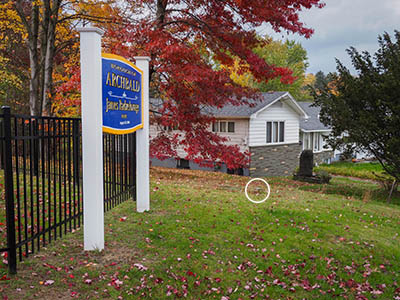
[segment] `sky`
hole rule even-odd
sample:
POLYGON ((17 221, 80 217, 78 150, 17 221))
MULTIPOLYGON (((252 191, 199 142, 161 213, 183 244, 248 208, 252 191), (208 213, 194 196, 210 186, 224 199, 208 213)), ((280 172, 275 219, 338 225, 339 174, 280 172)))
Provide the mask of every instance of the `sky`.
POLYGON ((400 0, 325 0, 326 6, 321 9, 314 8, 310 10, 306 10, 300 13, 300 18, 303 23, 315 30, 313 36, 308 40, 298 35, 288 35, 284 33, 275 33, 270 29, 266 28, 262 30, 262 33, 271 35, 276 39, 284 39, 288 38, 300 42, 307 51, 309 59, 308 73, 315 73, 321 70, 325 73, 336 71, 336 66, 335 57, 339 60, 354 73, 355 73, 346 50, 351 46, 355 47, 359 52, 366 50, 373 54, 378 48, 378 36, 384 33, 385 31, 393 35, 395 29, 400 30, 400 0))

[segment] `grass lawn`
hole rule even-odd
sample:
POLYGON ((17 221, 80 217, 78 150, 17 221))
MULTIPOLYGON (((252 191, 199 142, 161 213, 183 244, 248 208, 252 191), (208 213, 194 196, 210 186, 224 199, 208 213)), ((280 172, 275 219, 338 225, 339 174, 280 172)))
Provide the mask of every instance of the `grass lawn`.
POLYGON ((106 248, 102 253, 82 251, 82 230, 78 230, 19 264, 17 275, 8 278, 4 264, 0 269, 0 293, 3 299, 69 299, 173 299, 183 297, 190 299, 330 299, 334 298, 365 299, 393 299, 400 296, 400 206, 383 202, 372 189, 376 189, 375 184, 334 177, 331 185, 324 187, 296 182, 286 178, 269 179, 271 186, 271 197, 263 204, 254 204, 245 199, 243 189, 249 178, 219 173, 153 168, 151 174, 151 212, 136 214, 134 201, 127 201, 107 213, 105 222, 106 248))
POLYGON ((374 180, 376 177, 374 173, 381 175, 384 171, 381 165, 377 162, 364 163, 342 162, 335 162, 331 164, 324 164, 315 169, 324 170, 332 174, 337 175, 349 176, 374 180))

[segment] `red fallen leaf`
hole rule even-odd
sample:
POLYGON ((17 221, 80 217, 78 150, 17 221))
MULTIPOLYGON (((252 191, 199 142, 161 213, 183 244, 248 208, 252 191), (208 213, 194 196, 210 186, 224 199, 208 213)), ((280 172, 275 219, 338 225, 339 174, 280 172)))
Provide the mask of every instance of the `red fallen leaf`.
POLYGON ((196 276, 195 273, 191 272, 193 271, 188 270, 186 274, 189 276, 191 276, 195 277, 196 276))
POLYGON ((355 286, 356 284, 356 282, 352 279, 350 279, 346 281, 346 286, 350 288, 355 286))
POLYGON ((320 274, 319 273, 316 277, 317 280, 324 280, 325 278, 326 277, 320 274))
POLYGON ((265 273, 268 275, 272 275, 272 266, 270 266, 266 269, 265 273))
POLYGON ((370 293, 374 295, 379 295, 383 293, 382 291, 378 290, 372 290, 370 293))
POLYGON ((143 265, 139 263, 135 263, 133 266, 137 268, 141 271, 146 271, 148 268, 143 265))
POLYGON ((4 226, 5 224, 1 222, 0 221, 0 226, 4 226))
POLYGON ((201 282, 197 280, 194 282, 194 286, 196 287, 200 286, 201 282))
POLYGON ((125 216, 123 217, 122 217, 118 220, 122 222, 125 221, 126 221, 127 217, 125 216))
POLYGON ((70 295, 71 297, 75 297, 78 293, 73 291, 70 293, 70 295))
POLYGON ((121 286, 123 283, 123 281, 121 281, 118 279, 113 279, 111 283, 112 287, 113 285, 115 289, 119 290, 121 286))
POLYGON ((54 280, 46 280, 44 283, 45 286, 48 286, 53 284, 54 282, 54 280))
POLYGON ((12 278, 7 277, 7 275, 3 275, 0 279, 0 281, 6 280, 10 280, 12 278))
POLYGON ((222 281, 221 278, 215 278, 215 281, 216 283, 220 283, 222 281))
POLYGON ((75 278, 73 274, 69 274, 68 277, 72 279, 75 278))
POLYGON ((161 278, 156 278, 155 281, 156 284, 162 284, 163 283, 163 279, 161 278))

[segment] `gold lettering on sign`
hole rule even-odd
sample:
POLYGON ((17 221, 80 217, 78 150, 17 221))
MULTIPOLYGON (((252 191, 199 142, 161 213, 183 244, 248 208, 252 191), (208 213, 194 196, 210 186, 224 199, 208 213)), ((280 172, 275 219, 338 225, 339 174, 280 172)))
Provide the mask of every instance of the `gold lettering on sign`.
POLYGON ((119 110, 122 111, 135 111, 136 113, 136 115, 139 111, 139 106, 138 104, 134 104, 130 103, 125 100, 124 101, 120 100, 119 101, 119 110))
POLYGON ((109 112, 111 110, 118 110, 119 103, 118 102, 110 101, 107 97, 106 100, 106 112, 109 112))
POLYGON ((108 86, 115 87, 126 90, 135 92, 139 92, 141 87, 139 81, 130 79, 127 77, 120 75, 108 72, 107 74, 106 85, 108 86))

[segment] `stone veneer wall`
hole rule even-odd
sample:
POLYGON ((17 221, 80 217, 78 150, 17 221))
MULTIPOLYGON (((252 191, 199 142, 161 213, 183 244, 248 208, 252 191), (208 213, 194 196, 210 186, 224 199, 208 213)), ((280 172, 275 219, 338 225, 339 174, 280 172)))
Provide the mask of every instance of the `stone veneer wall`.
POLYGON ((332 161, 334 157, 334 152, 332 151, 322 151, 324 152, 314 153, 314 164, 318 164, 319 165, 325 163, 325 159, 326 160, 330 159, 332 161))
POLYGON ((259 146, 255 147, 250 147, 251 158, 250 167, 250 177, 275 176, 287 176, 292 175, 295 170, 299 164, 299 156, 301 151, 301 147, 297 142, 296 144, 280 145, 259 146))

